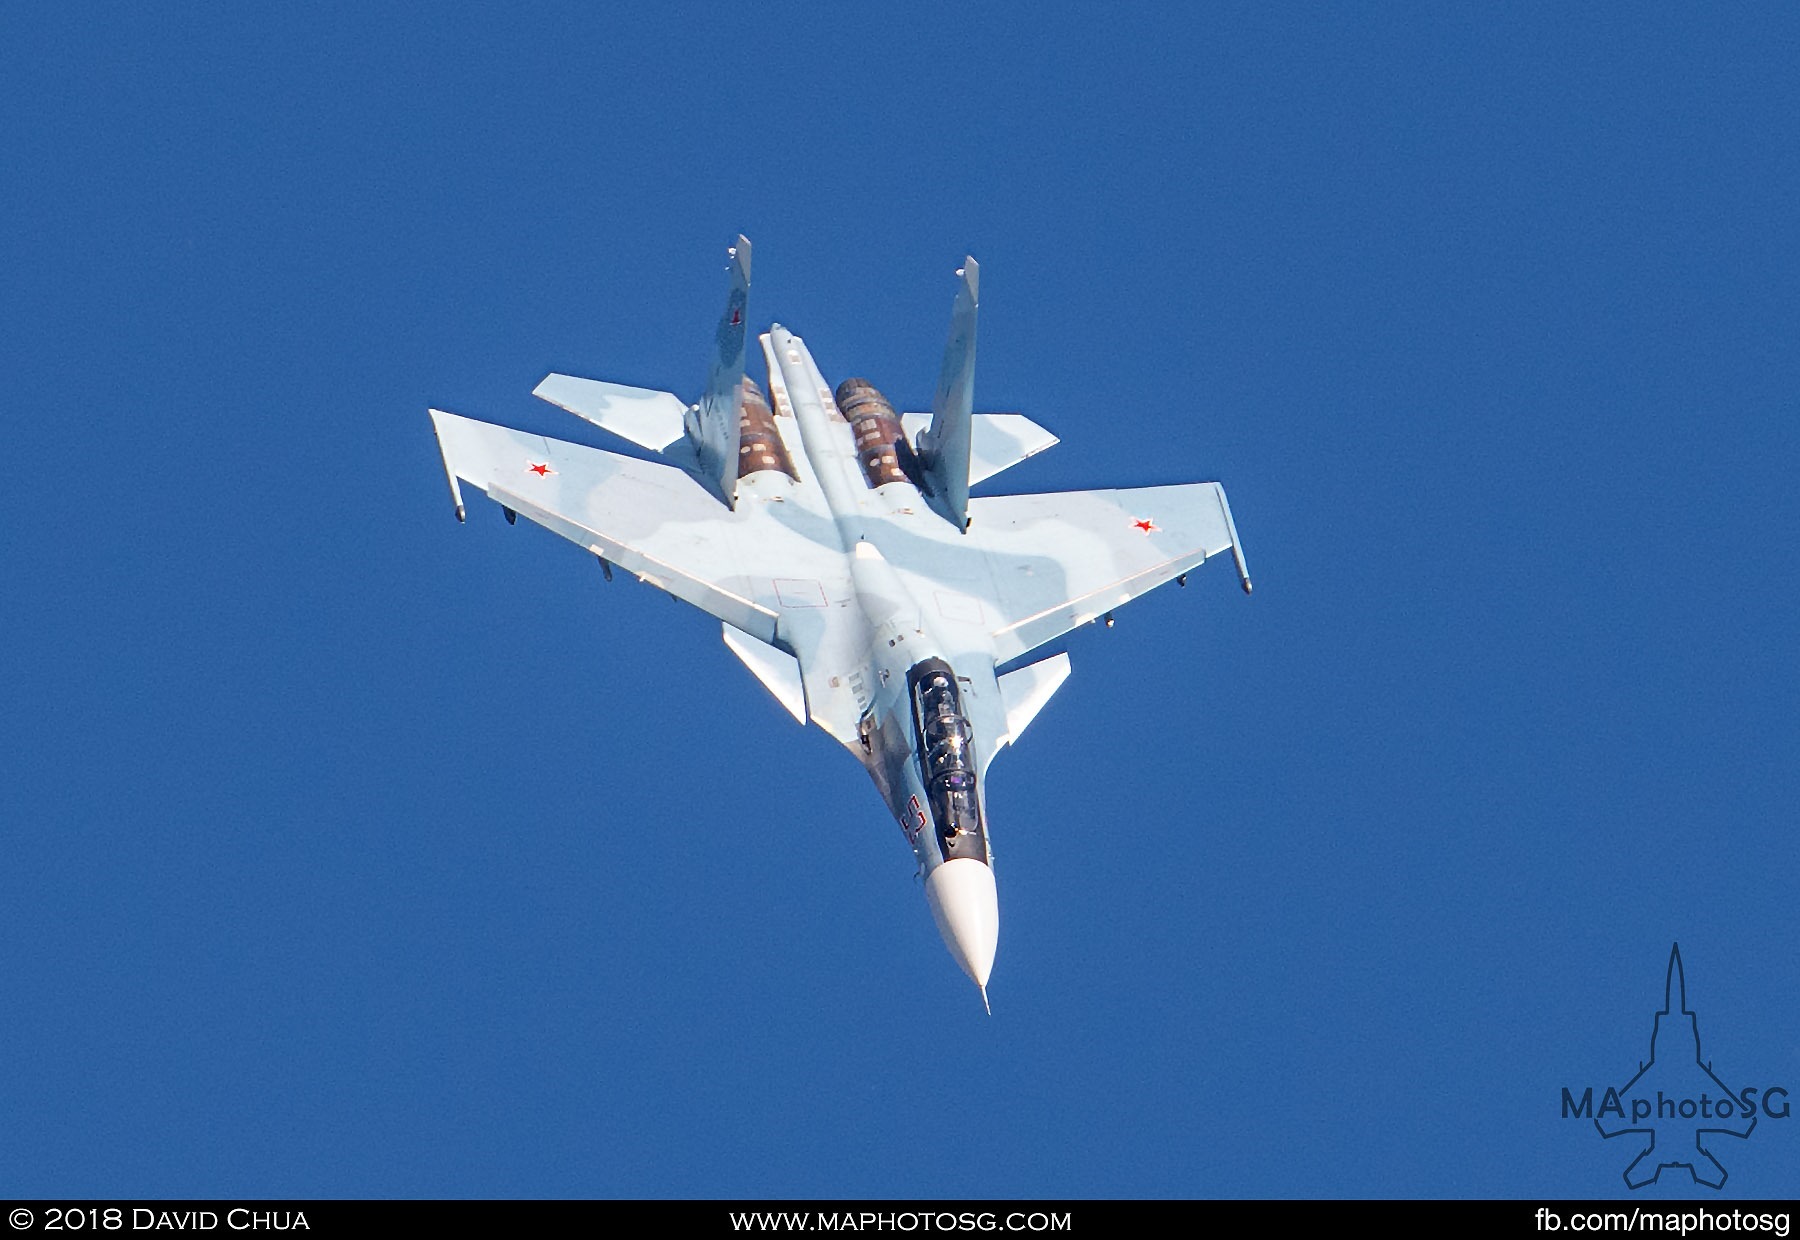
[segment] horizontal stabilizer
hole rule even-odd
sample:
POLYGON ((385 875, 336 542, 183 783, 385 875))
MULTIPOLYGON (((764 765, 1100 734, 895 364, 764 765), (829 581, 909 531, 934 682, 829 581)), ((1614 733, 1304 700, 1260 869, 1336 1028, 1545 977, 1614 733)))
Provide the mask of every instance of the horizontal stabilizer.
POLYGON ((721 625, 724 643, 763 684, 796 721, 804 725, 807 721, 804 685, 799 662, 792 656, 725 623, 721 625))
POLYGON ((1006 712, 1006 745, 1016 743, 1020 735, 1067 678, 1072 668, 1067 653, 1060 653, 1052 657, 1005 674, 997 679, 1006 712))
POLYGON ((553 373, 538 385, 533 394, 597 426, 641 446, 659 452, 683 437, 684 403, 672 393, 553 373))
MULTIPOLYGON (((976 413, 972 415, 969 469, 969 485, 974 486, 1059 443, 1059 438, 1024 415, 1014 413, 976 413)), ((907 413, 902 415, 903 426, 910 440, 917 443, 921 434, 929 427, 932 415, 924 413, 907 413)))

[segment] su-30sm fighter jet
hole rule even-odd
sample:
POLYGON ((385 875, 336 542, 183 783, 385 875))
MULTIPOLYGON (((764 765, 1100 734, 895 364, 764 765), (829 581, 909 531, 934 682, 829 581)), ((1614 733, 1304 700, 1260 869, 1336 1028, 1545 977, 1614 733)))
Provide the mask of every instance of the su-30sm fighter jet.
POLYGON ((521 514, 618 567, 719 619, 726 644, 800 724, 815 723, 866 767, 917 859, 931 912, 950 953, 986 996, 999 930, 986 797, 988 765, 1017 738, 1070 673, 1066 653, 1026 663, 1025 656, 1072 628, 1110 617, 1113 609, 1229 550, 1246 593, 1251 583, 1222 485, 1215 483, 970 498, 970 488, 1059 441, 1023 415, 972 412, 978 297, 977 262, 965 259, 931 414, 899 413, 866 378, 827 382, 801 338, 777 323, 759 337, 767 368, 767 393, 745 374, 750 245, 742 236, 729 252, 729 290, 704 395, 693 405, 668 392, 552 373, 534 394, 659 456, 654 462, 431 411, 458 519, 465 518, 463 483, 482 489, 512 523, 521 514))

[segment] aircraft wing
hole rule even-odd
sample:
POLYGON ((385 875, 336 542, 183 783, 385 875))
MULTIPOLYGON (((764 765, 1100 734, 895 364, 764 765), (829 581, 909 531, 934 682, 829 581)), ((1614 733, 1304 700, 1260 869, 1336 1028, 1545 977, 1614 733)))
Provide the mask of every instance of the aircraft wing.
POLYGON ((801 505, 754 502, 729 510, 678 469, 432 410, 431 414, 460 514, 462 505, 458 479, 473 484, 498 503, 750 635, 804 658, 828 615, 851 596, 840 550, 814 542, 802 529, 814 521, 801 505))
POLYGON ((1249 579, 1222 484, 1203 483, 1118 490, 1095 490, 971 499, 969 508, 970 526, 962 540, 979 559, 980 567, 968 584, 984 595, 984 611, 991 607, 998 660, 1011 660, 1069 630, 1092 620, 1226 551, 1233 551, 1246 592, 1249 579))

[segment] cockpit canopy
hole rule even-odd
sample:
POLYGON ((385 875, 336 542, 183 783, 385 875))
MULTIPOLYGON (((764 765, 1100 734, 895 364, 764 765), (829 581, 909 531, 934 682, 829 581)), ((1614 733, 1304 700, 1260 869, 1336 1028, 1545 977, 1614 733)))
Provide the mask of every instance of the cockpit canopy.
POLYGON ((952 669, 941 660, 929 659, 915 666, 910 673, 921 777, 926 788, 941 852, 946 860, 964 855, 989 862, 978 793, 972 729, 963 710, 960 687, 952 669))

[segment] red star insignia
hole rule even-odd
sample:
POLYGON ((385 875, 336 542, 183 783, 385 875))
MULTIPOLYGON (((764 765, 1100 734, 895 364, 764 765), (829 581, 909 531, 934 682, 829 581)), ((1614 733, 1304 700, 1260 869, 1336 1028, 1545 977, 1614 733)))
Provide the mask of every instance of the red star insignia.
POLYGON ((1132 524, 1137 528, 1147 534, 1159 528, 1149 519, 1139 519, 1132 524))
POLYGON ((527 472, 531 472, 541 477, 547 476, 556 472, 546 463, 529 463, 527 472))

